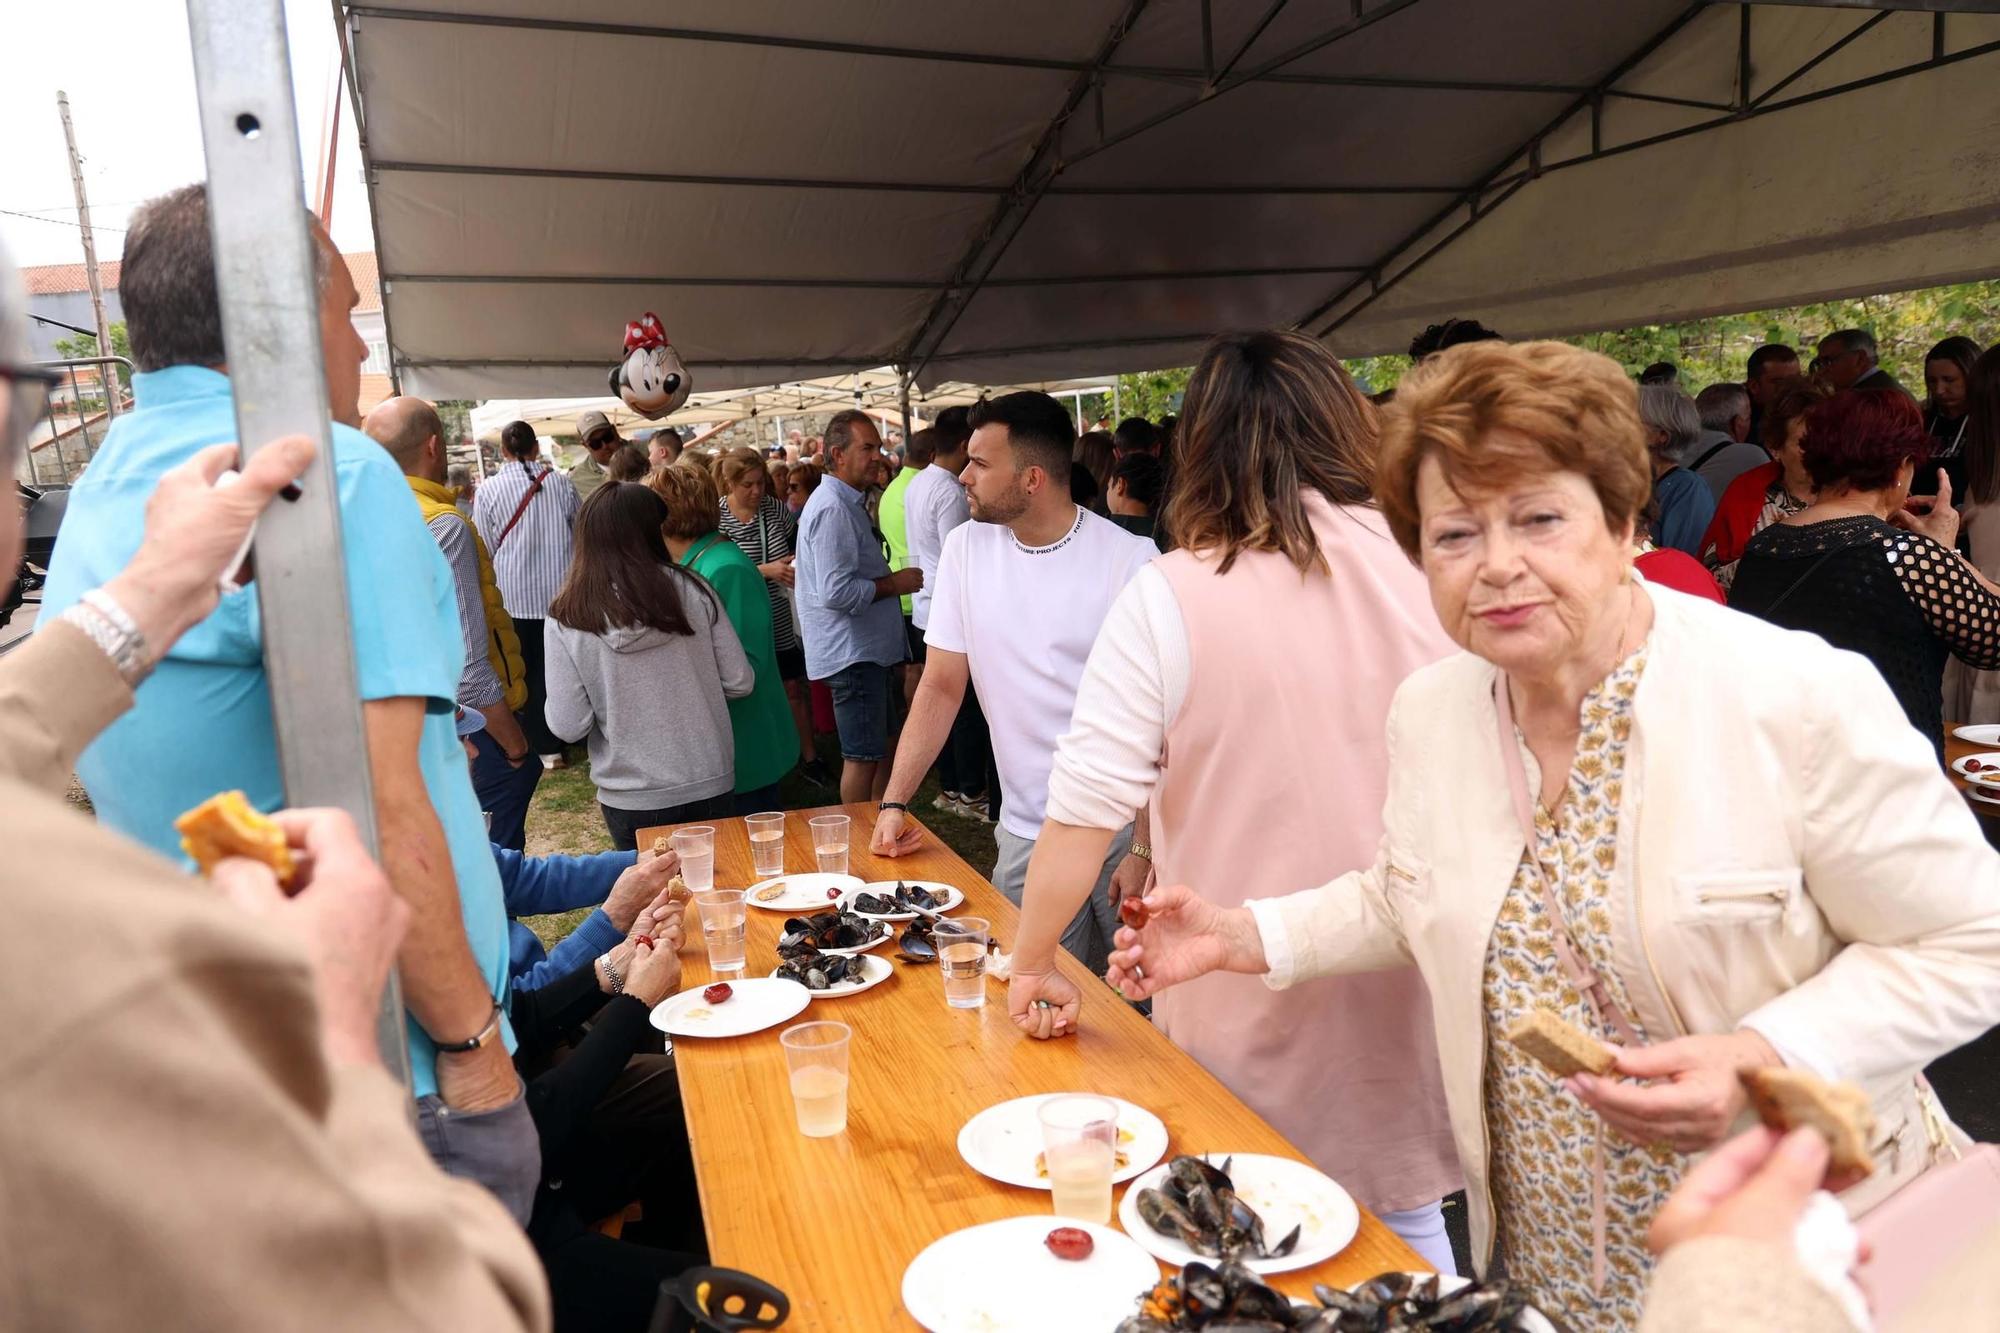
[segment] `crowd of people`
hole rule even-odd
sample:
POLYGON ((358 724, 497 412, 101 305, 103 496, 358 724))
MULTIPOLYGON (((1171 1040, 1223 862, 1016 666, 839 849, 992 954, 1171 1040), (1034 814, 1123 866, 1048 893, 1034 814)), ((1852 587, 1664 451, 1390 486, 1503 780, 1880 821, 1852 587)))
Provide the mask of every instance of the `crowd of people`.
MULTIPOLYGON (((10 1182, 0 1326, 644 1329, 663 1281, 706 1257, 673 1064, 645 1015, 678 987, 683 912, 672 854, 640 851, 640 828, 773 810, 795 771, 876 808, 871 850, 895 858, 924 844, 911 805, 933 771, 943 807, 993 824, 996 886, 1021 908, 1007 1010, 1026 1039, 1073 1036, 1092 1006, 1130 1002, 1441 1270, 1455 1268, 1441 1200, 1465 1188, 1475 1268, 1504 1271, 1577 1330, 1741 1327, 1691 1295, 1724 1276, 1769 1328, 1837 1328, 1839 1295, 1800 1265, 1790 1232, 1828 1171, 1824 1143, 1741 1128, 1740 1072, 1780 1063, 1863 1089, 1878 1121, 1877 1174, 1841 1196, 1860 1215, 1966 1147, 1921 1071, 2000 1021, 2000 862, 1940 765, 1945 722, 2000 720, 2000 355, 1953 337, 1930 351, 1920 407, 1858 329, 1750 355, 1744 380, 1685 392, 1672 365, 1633 379, 1603 355, 1451 320, 1420 335, 1408 377, 1371 401, 1319 341, 1280 329, 1217 336, 1193 370, 1178 419, 1081 432, 1052 397, 1018 391, 945 412, 904 441, 857 409, 767 452, 685 446, 671 427, 630 442, 599 412, 576 422, 584 457, 565 473, 524 421, 502 430, 503 465, 462 496, 433 405, 406 396, 359 416, 353 281, 322 231, 315 234, 332 456, 380 856, 335 811, 285 811, 255 589, 226 577, 257 514, 312 462, 302 439, 257 449, 229 488, 236 423, 202 187, 135 212, 121 274, 137 395, 72 495, 34 640, 0 667, 0 773, 13 854, 0 877, 31 944, 11 973, 0 1173, 10 1182), (181 873, 174 817, 230 788, 277 815, 304 868, 286 892, 262 866, 227 861, 209 891, 181 873), (578 858, 525 855, 526 810, 543 774, 583 743, 612 851, 578 858), (1616 1047, 1613 1072, 1558 1080, 1501 1036, 1513 1018, 1547 1009, 1616 1047), (401 972, 415 1122, 377 1052, 376 1003, 392 960, 401 972), (588 918, 549 948, 518 918, 583 907, 588 918), (1081 989, 1054 966, 1063 948, 1108 984, 1081 989), (60 799, 73 767, 96 821, 60 799)), ((0 436, 13 463, 33 413, 14 274, 0 272, 0 436)))

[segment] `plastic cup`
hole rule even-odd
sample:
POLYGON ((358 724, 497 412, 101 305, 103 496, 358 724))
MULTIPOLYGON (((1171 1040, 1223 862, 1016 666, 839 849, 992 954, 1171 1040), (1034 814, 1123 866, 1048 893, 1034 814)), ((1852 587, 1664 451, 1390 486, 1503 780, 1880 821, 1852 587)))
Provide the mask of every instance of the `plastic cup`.
POLYGON ((778 812, 752 814, 744 818, 753 858, 754 873, 759 881, 780 877, 785 873, 785 814, 778 812))
POLYGON ((809 1137, 830 1137, 846 1130, 851 1028, 840 1022, 813 1022, 786 1028, 779 1038, 787 1060, 790 1085, 800 1134, 809 1137))
POLYGON ((720 978, 741 977, 746 965, 747 908, 744 890, 711 890, 693 895, 699 914, 711 969, 720 978))
POLYGON ((985 972, 988 953, 989 923, 986 919, 968 916, 938 920, 933 927, 933 937, 948 1005, 955 1008, 979 1008, 984 1006, 986 998, 985 972))
POLYGON ((851 821, 849 816, 843 814, 814 817, 809 821, 819 872, 827 874, 845 875, 849 873, 849 854, 851 821))
POLYGON ((1043 1133, 1045 1162, 1051 1186, 1052 1212, 1061 1216, 1102 1225, 1110 1223, 1112 1178, 1115 1173, 1117 1107, 1112 1101, 1096 1096, 1071 1095, 1051 1098, 1040 1105, 1037 1111, 1043 1133))
POLYGON ((671 842, 680 859, 680 875, 691 892, 700 893, 713 889, 714 845, 715 829, 711 826, 691 826, 675 831, 671 836, 671 842))

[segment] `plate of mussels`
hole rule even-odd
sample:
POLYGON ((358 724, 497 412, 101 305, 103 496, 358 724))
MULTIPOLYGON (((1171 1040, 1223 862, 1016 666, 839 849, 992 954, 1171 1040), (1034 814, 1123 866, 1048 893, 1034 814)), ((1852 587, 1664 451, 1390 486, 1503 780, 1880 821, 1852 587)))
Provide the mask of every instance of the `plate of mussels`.
POLYGON ((859 915, 881 920, 900 922, 951 911, 964 901, 964 894, 956 887, 940 882, 906 880, 867 882, 848 904, 849 909, 859 915))
POLYGON ((843 905, 863 883, 858 877, 813 872, 784 875, 752 885, 745 895, 745 902, 762 910, 791 912, 808 911, 843 905))
POLYGON ((833 955, 861 953, 875 948, 888 940, 895 932, 887 925, 835 907, 808 916, 787 918, 776 948, 781 960, 809 952, 833 955))
POLYGON ((1260 1154, 1181 1156, 1137 1177, 1127 1189, 1119 1207, 1119 1222, 1152 1255, 1170 1264, 1184 1265, 1205 1259, 1232 1260, 1260 1275, 1312 1267, 1339 1253, 1352 1241, 1360 1226, 1359 1211, 1350 1195, 1329 1177, 1305 1162, 1260 1154))
POLYGON ((1195 1261, 1140 1294, 1137 1311, 1116 1325, 1115 1333, 1194 1333, 1206 1329, 1268 1329, 1307 1333, 1398 1333, 1431 1330, 1446 1333, 1568 1333, 1567 1328, 1530 1307, 1520 1289, 1501 1279, 1476 1283, 1466 1278, 1399 1272, 1385 1273, 1347 1290, 1314 1284, 1314 1302, 1295 1302, 1270 1287, 1241 1264, 1227 1261, 1218 1267, 1195 1261))
POLYGON ((813 999, 842 997, 860 993, 872 988, 888 978, 895 969, 884 959, 865 954, 829 954, 813 952, 787 957, 769 974, 771 978, 791 981, 807 988, 813 999))

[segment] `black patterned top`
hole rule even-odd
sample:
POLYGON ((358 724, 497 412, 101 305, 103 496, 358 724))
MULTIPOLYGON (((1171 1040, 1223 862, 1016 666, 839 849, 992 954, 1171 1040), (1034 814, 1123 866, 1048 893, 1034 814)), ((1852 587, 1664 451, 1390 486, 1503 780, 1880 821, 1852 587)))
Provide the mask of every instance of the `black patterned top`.
POLYGON ((1928 537, 1902 530, 1876 517, 1863 515, 1800 525, 1777 523, 1756 534, 1746 547, 1729 592, 1729 605, 1788 628, 1814 632, 1835 646, 1860 653, 1874 662, 1913 725, 1943 751, 1942 679, 1945 662, 1954 655, 1979 670, 2000 668, 2000 599, 1983 587, 1956 554, 1928 537))
MULTIPOLYGON (((743 549, 754 565, 761 565, 777 561, 794 554, 793 537, 796 519, 774 496, 766 495, 761 498, 752 522, 744 523, 735 517, 725 496, 719 501, 719 532, 743 549)), ((791 603, 783 587, 767 577, 766 584, 772 615, 774 648, 780 651, 799 648, 800 643, 792 614, 791 603)))

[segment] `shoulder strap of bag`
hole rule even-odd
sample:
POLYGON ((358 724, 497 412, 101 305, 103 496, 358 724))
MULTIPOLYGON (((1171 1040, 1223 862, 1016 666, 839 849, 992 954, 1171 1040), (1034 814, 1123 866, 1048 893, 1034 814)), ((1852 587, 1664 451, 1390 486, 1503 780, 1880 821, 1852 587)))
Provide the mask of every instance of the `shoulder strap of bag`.
POLYGON ((508 536, 520 520, 529 504, 535 497, 550 474, 551 468, 538 475, 534 475, 531 484, 525 492, 517 507, 494 543, 492 554, 497 556, 508 536))
POLYGON ((1590 967, 1575 945, 1539 857, 1533 811, 1515 729, 1506 675, 1496 674, 1494 695, 1499 728, 1499 741, 1515 811, 1523 833, 1528 858, 1552 933, 1554 946, 1561 966, 1598 1021, 1609 1024, 1627 1046, 1642 1045, 1635 1030, 1610 995, 1604 981, 1590 967))
POLYGON ((1768 619, 1833 556, 1856 544, 1851 542, 1833 548, 1822 554, 1759 614, 1760 618, 1768 619))
POLYGON ((1736 442, 1732 440, 1726 439, 1711 447, 1692 463, 1683 465, 1691 472, 1698 472, 1700 467, 1729 445, 1736 442))

